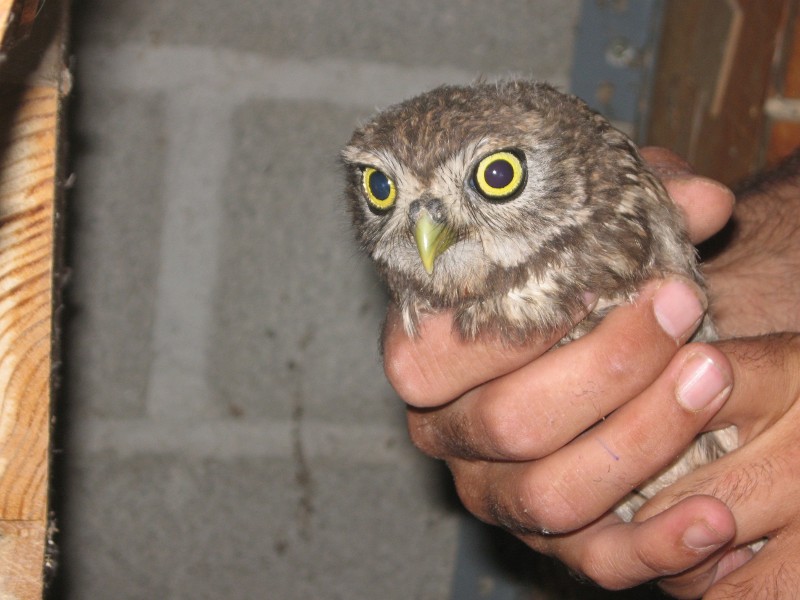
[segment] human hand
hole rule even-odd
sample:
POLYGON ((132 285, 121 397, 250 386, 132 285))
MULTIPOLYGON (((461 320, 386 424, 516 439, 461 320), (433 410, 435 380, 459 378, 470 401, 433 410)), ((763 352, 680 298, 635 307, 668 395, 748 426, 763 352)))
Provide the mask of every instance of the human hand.
POLYGON ((545 352, 554 339, 519 348, 498 348, 482 340, 468 345, 451 333, 451 321, 438 317, 426 320, 419 340, 406 339, 398 319, 392 313, 387 327, 386 370, 401 395, 411 403, 407 419, 413 440, 424 452, 445 459, 452 470, 460 497, 469 510, 485 521, 501 525, 541 552, 553 555, 607 588, 622 588, 683 571, 703 561, 732 538, 736 528, 727 506, 712 497, 692 497, 642 523, 623 524, 611 511, 618 501, 638 483, 664 467, 705 425, 723 401, 732 376, 726 357, 707 344, 681 347, 704 311, 694 289, 678 279, 646 285, 637 303, 617 308, 589 335, 531 361, 530 355, 545 352), (703 371, 693 392, 684 387, 686 404, 709 400, 707 407, 686 410, 677 402, 663 402, 672 397, 679 382, 687 382, 703 371), (582 437, 581 432, 612 412, 610 416, 582 437), (492 379, 490 373, 513 369, 504 376, 492 379))
POLYGON ((737 534, 717 565, 710 561, 674 578, 662 580, 662 587, 679 598, 694 598, 711 585, 704 599, 794 597, 800 587, 800 532, 800 505, 797 501, 800 484, 797 436, 800 426, 797 404, 800 374, 800 343, 797 333, 772 333, 784 331, 800 332, 800 282, 796 275, 800 269, 800 154, 798 151, 775 170, 752 182, 739 196, 730 241, 705 268, 714 302, 713 312, 718 328, 723 334, 756 337, 725 340, 714 345, 731 360, 735 384, 732 396, 711 423, 722 425, 733 423, 739 428, 739 450, 687 476, 645 505, 635 518, 643 520, 682 499, 705 493, 723 500, 736 518, 737 534), (769 541, 755 556, 745 544, 761 538, 769 541))
POLYGON ((800 270, 800 154, 800 148, 774 170, 762 175, 740 192, 727 243, 707 263, 704 268, 713 297, 712 314, 720 332, 726 337, 753 335, 785 331, 800 331, 800 279, 797 275, 800 270))
POLYGON ((711 427, 733 424, 738 426, 740 449, 687 475, 652 499, 635 516, 635 521, 645 523, 655 515, 662 515, 688 499, 709 496, 722 500, 732 511, 736 524, 736 534, 721 552, 676 577, 664 579, 659 583, 665 591, 678 598, 695 598, 701 595, 707 600, 794 597, 800 586, 800 506, 800 447, 796 442, 800 427, 800 334, 774 334, 759 337, 725 340, 714 345, 729 359, 735 384, 729 399, 710 423, 711 427), (768 542, 756 555, 746 545, 764 538, 768 542))
MULTIPOLYGON (((409 427, 414 440, 425 452, 445 459, 453 470, 457 487, 467 507, 484 519, 507 527, 537 549, 556 556, 608 587, 625 587, 692 567, 734 536, 734 523, 725 505, 710 497, 692 497, 642 523, 623 524, 609 511, 629 488, 659 469, 703 427, 724 400, 724 389, 732 374, 725 357, 710 346, 690 346, 680 349, 703 314, 699 291, 674 281, 648 286, 636 304, 617 309, 591 334, 534 362, 561 334, 514 349, 480 341, 467 345, 454 334, 447 314, 425 319, 419 339, 407 339, 392 312, 385 331, 385 366, 390 380, 409 405, 409 427), (658 400, 672 393, 684 367, 697 367, 699 356, 711 360, 710 383, 723 385, 705 409, 691 411, 658 400), (697 549, 697 537, 689 533, 693 525, 711 532, 714 542, 697 549), (623 405, 592 433, 567 444, 574 436, 623 405), (597 443, 595 439, 614 440, 614 452, 597 443), (542 530, 575 532, 568 535, 541 535, 542 530), (575 472, 588 473, 588 478, 574 477, 575 472), (639 425, 631 429, 630 418, 639 425)), ((672 196, 685 208, 690 236, 698 242, 721 227, 731 212, 732 195, 716 183, 687 176, 682 164, 669 155, 652 150, 646 155, 662 175, 672 196)))

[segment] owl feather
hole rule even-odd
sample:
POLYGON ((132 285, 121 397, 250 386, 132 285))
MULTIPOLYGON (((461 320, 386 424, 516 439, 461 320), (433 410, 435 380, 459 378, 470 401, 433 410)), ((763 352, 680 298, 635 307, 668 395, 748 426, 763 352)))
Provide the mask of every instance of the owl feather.
MULTIPOLYGON (((649 279, 678 273, 704 287, 694 248, 686 236, 681 213, 630 139, 575 96, 565 94, 544 83, 519 80, 498 83, 440 87, 387 109, 356 130, 342 154, 346 169, 348 205, 359 244, 374 262, 401 312, 406 332, 414 337, 422 314, 452 310, 456 328, 466 340, 492 335, 510 344, 570 328, 560 345, 587 334, 612 307, 634 299, 638 288, 649 279), (574 316, 584 310, 587 293, 597 297, 594 309, 573 327, 574 316)), ((735 428, 700 435, 689 449, 655 478, 642 483, 619 502, 617 513, 628 521, 645 500, 679 477, 733 449, 737 444, 735 428)), ((707 315, 694 339, 709 341, 717 338, 712 323, 707 315)))

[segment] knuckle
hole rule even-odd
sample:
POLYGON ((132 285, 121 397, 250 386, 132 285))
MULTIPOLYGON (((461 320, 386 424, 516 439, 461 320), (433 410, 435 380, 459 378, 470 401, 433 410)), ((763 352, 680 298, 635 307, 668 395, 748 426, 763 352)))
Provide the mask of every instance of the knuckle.
POLYGON ((459 498, 462 504, 467 511, 479 519, 486 522, 497 522, 493 520, 493 515, 488 508, 488 502, 481 496, 471 493, 471 489, 463 484, 456 484, 456 490, 459 498))
POLYGON ((578 559, 577 569, 586 577, 601 587, 608 590, 619 590, 627 588, 640 582, 630 580, 625 575, 625 571, 619 568, 612 559, 605 546, 599 543, 596 537, 587 541, 583 548, 583 552, 578 559))
POLYGON ((628 588, 636 584, 630 581, 621 573, 614 572, 607 568, 603 568, 601 563, 592 563, 589 568, 589 572, 585 573, 585 576, 592 580, 599 586, 606 590, 617 591, 628 588))
POLYGON ((543 490, 535 496, 535 501, 529 503, 531 516, 539 525, 542 530, 554 534, 568 533, 580 527, 582 521, 563 500, 560 496, 553 494, 552 490, 543 490))
POLYGON ((483 460, 488 458, 485 449, 485 442, 477 436, 471 420, 466 413, 453 407, 448 407, 441 409, 419 409, 412 407, 408 411, 407 419, 409 432, 412 443, 424 453, 436 458, 457 458, 467 460, 483 460))
POLYGON ((428 392, 430 384, 424 365, 416 360, 416 355, 401 343, 385 346, 383 365, 387 379, 401 399, 412 406, 424 406, 428 404, 428 392))
POLYGON ((526 493, 526 489, 519 487, 519 480, 515 478, 508 487, 502 485, 493 487, 487 495, 486 509, 493 521, 505 529, 517 535, 534 534, 548 534, 552 532, 549 526, 548 507, 540 502, 537 495, 532 496, 526 493))
POLYGON ((526 535, 548 533, 545 529, 540 526, 534 514, 526 507, 522 507, 508 497, 498 493, 494 492, 487 495, 485 506, 486 513, 490 516, 490 520, 509 532, 518 535, 526 535))
POLYGON ((609 546, 600 536, 588 539, 583 548, 583 553, 579 558, 579 567, 586 576, 605 589, 614 590, 620 590, 644 583, 669 573, 670 569, 667 557, 660 556, 649 547, 634 546, 630 553, 618 551, 609 552, 609 546))
POLYGON ((493 398, 481 398, 475 405, 475 415, 480 434, 490 449, 496 454, 496 458, 514 461, 525 460, 530 460, 538 457, 534 433, 507 403, 501 396, 493 398))
POLYGON ((413 410, 409 410, 407 416, 407 421, 410 440, 415 447, 424 453, 431 456, 438 457, 439 451, 434 441, 434 437, 430 421, 430 415, 413 410))
POLYGON ((671 563, 675 559, 672 554, 661 551, 654 551, 656 547, 652 544, 648 544, 644 546, 638 545, 634 546, 633 551, 634 560, 638 563, 637 571, 646 573, 645 579, 649 580, 671 574, 675 570, 671 563))
POLYGON ((595 497, 591 486, 581 477, 575 477, 573 469, 564 468, 561 462, 558 467, 552 466, 535 470, 526 484, 528 496, 534 505, 536 515, 544 527, 555 533, 569 533, 584 527, 611 508, 595 497))
POLYGON ((586 520, 565 497, 559 490, 559 486, 553 484, 551 474, 535 465, 531 465, 515 479, 513 492, 507 495, 504 502, 493 502, 493 509, 496 517, 506 528, 515 533, 561 534, 571 532, 586 524, 586 520))
POLYGON ((472 514, 483 521, 498 523, 494 519, 490 509, 491 501, 491 493, 487 492, 485 466, 478 463, 471 463, 455 460, 446 462, 452 474, 456 492, 463 506, 472 514))

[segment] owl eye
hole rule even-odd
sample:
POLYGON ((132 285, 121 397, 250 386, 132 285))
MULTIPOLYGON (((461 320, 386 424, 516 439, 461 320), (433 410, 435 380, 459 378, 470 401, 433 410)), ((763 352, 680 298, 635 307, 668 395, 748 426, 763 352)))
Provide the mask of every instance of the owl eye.
POLYGON ((478 163, 473 175, 473 183, 478 192, 482 194, 487 200, 504 200, 509 199, 519 192, 524 185, 526 177, 526 168, 519 152, 513 151, 500 151, 487 156, 478 163))
POLYGON ((396 197, 396 189, 392 180, 385 174, 372 167, 365 167, 363 171, 363 185, 366 196, 370 206, 379 211, 383 211, 387 210, 394 204, 396 197))

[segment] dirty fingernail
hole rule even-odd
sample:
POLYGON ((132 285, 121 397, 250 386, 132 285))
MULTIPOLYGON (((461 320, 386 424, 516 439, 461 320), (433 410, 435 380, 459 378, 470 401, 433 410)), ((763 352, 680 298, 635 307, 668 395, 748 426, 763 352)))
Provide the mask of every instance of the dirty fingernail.
POLYGON ((661 178, 679 176, 687 176, 692 174, 692 168, 690 164, 678 155, 664 148, 652 146, 646 146, 641 149, 642 154, 646 161, 649 168, 653 171, 661 178))
POLYGON ((690 356, 683 365, 677 381, 677 399, 680 405, 691 412, 695 412, 704 408, 721 395, 729 393, 731 386, 731 382, 727 374, 718 367, 712 359, 705 355, 698 353, 690 356))
POLYGON ((666 282, 657 290, 653 300, 654 311, 657 320, 662 329, 675 340, 679 340, 696 329, 704 313, 705 308, 697 294, 688 284, 680 280, 671 280, 666 282))
POLYGON ((686 546, 695 550, 705 550, 719 546, 728 541, 728 536, 724 535, 717 531, 704 521, 700 521, 693 524, 684 532, 683 541, 686 546))

